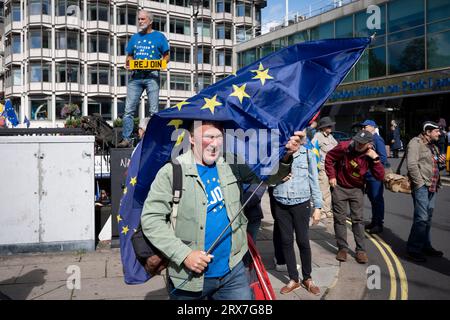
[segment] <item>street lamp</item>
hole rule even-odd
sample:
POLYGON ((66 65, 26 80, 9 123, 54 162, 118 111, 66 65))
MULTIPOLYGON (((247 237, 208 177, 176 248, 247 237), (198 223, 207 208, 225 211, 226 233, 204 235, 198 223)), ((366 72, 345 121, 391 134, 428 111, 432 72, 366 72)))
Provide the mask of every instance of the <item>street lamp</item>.
POLYGON ((69 83, 69 105, 71 105, 71 80, 72 72, 72 68, 69 64, 67 71, 68 79, 67 79, 69 83))
POLYGON ((197 95, 198 91, 198 32, 197 28, 198 18, 199 8, 202 1, 203 0, 191 0, 191 2, 193 9, 193 15, 194 19, 193 23, 194 31, 194 63, 195 67, 194 80, 194 90, 197 95))

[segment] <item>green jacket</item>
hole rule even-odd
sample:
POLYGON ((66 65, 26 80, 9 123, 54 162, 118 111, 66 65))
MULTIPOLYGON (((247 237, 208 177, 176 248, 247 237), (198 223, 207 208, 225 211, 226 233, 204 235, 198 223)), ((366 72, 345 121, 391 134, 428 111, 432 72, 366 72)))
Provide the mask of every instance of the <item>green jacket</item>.
MULTIPOLYGON (((204 247, 207 206, 207 195, 203 184, 198 174, 197 167, 191 150, 176 158, 182 167, 183 177, 183 192, 178 208, 175 231, 171 227, 166 221, 172 210, 172 183, 173 177, 171 164, 167 164, 160 169, 153 182, 142 211, 141 222, 143 231, 146 236, 169 260, 168 273, 173 283, 176 288, 189 277, 189 270, 184 266, 183 262, 190 252, 194 250, 208 250, 204 247)), ((221 156, 216 164, 228 216, 231 221, 241 207, 241 183, 255 183, 259 181, 258 177, 245 165, 233 164, 229 166, 221 156)), ((229 261, 230 270, 236 266, 242 259, 248 249, 246 232, 247 222, 245 215, 241 214, 232 225, 232 243, 229 261)), ((181 290, 198 292, 203 290, 203 274, 199 275, 196 274, 182 286, 181 290)), ((289 173, 291 164, 280 163, 278 174, 270 177, 266 183, 274 183, 278 182, 289 173)))

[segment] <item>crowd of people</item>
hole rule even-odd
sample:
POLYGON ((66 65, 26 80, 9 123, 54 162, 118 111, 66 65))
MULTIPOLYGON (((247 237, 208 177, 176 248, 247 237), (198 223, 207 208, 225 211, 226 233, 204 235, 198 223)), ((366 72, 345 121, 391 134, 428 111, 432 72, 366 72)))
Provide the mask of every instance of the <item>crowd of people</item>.
MULTIPOLYGON (((403 147, 397 122, 392 120, 386 143, 380 135, 375 121, 368 119, 359 124, 360 129, 350 140, 338 142, 333 136, 334 120, 323 116, 318 122, 313 121, 307 129, 294 133, 286 145, 285 155, 280 161, 278 171, 271 174, 262 188, 257 175, 244 165, 228 163, 221 154, 225 130, 220 122, 206 121, 196 126, 193 122, 189 130, 190 149, 175 159, 182 167, 183 194, 178 205, 176 218, 166 219, 172 215, 172 190, 173 172, 169 163, 163 166, 156 175, 144 204, 141 217, 142 231, 151 242, 169 260, 167 268, 167 286, 170 298, 178 300, 217 299, 253 299, 248 274, 248 253, 247 233, 256 241, 263 217, 261 200, 267 188, 274 222, 273 237, 275 270, 288 272, 289 280, 281 290, 281 294, 288 294, 302 287, 312 294, 320 296, 320 290, 312 278, 312 256, 309 233, 310 225, 319 223, 323 219, 332 219, 337 246, 336 259, 345 262, 349 253, 347 238, 347 215, 349 207, 353 235, 356 243, 355 260, 362 264, 368 263, 364 230, 374 234, 383 232, 384 214, 384 176, 389 167, 389 157, 397 158, 403 147), (365 225, 363 215, 365 193, 369 198, 372 208, 371 222, 365 225), (301 265, 297 265, 294 242, 298 245, 301 265), (234 219, 243 203, 247 203, 243 214, 234 219), (169 227, 167 222, 175 219, 176 223, 169 227)), ((437 191, 440 186, 439 173, 445 163, 446 138, 445 121, 436 122, 428 121, 423 124, 421 133, 409 142, 405 151, 414 207, 413 223, 407 245, 408 256, 415 261, 424 262, 427 255, 442 256, 442 252, 434 248, 430 242, 431 221, 437 191)), ((118 147, 129 147, 133 116, 143 90, 147 90, 150 116, 157 111, 159 70, 146 71, 133 71, 129 82, 124 121, 123 140, 118 147)), ((131 38, 127 48, 127 68, 130 59, 169 59, 169 46, 164 36, 151 28, 152 14, 142 9, 138 14, 139 32, 131 38)), ((144 134, 148 119, 140 127, 140 137, 144 134)))

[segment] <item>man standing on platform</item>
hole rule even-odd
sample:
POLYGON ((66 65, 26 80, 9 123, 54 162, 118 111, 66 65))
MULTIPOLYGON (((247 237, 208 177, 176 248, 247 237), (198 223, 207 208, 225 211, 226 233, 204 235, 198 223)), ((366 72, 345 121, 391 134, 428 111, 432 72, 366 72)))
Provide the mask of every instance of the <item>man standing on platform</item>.
MULTIPOLYGON (((159 94, 160 70, 133 70, 128 82, 126 103, 123 121, 123 131, 122 135, 123 139, 117 146, 124 148, 131 147, 131 135, 133 131, 134 123, 133 119, 143 91, 146 90, 149 110, 149 117, 158 112, 159 102, 159 94)), ((159 60, 163 59, 169 62, 169 45, 165 35, 152 29, 153 16, 151 12, 144 10, 140 10, 138 16, 139 32, 133 35, 128 43, 127 50, 126 69, 130 68, 129 64, 131 59, 140 60, 159 60)))

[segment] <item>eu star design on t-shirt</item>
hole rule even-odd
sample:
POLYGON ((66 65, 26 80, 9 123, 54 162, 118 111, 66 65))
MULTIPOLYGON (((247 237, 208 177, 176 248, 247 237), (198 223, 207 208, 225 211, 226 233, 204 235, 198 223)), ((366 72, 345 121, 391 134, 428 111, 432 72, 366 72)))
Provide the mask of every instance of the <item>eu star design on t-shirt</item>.
MULTIPOLYGON (((205 234, 205 251, 209 249, 215 240, 230 222, 228 217, 226 208, 221 189, 216 165, 208 166, 197 165, 198 172, 205 187, 208 199, 205 234)), ((231 227, 229 227, 211 253, 214 257, 210 263, 209 263, 205 273, 205 277, 221 277, 225 275, 230 271, 229 266, 229 258, 231 250, 231 227)))
POLYGON ((169 51, 169 46, 168 42, 166 38, 162 32, 154 31, 150 33, 137 33, 132 36, 129 42, 126 50, 128 55, 133 55, 133 58, 137 60, 160 60, 163 56, 165 52, 169 51))

